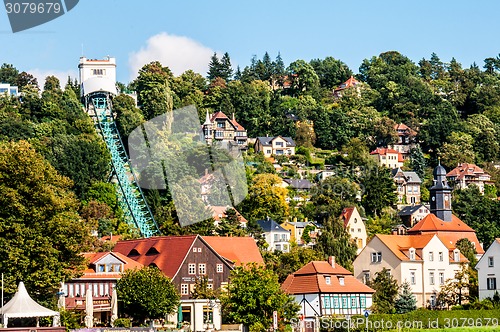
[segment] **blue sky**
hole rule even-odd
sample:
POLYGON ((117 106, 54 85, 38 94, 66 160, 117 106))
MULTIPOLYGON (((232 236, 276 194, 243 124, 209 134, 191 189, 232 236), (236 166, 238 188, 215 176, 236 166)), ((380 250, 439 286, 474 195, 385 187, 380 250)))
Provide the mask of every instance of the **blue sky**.
POLYGON ((497 56, 500 52, 500 0, 463 1, 459 0, 363 0, 261 1, 217 0, 213 1, 121 0, 80 0, 79 4, 65 15, 45 24, 26 31, 12 34, 5 9, 0 8, 0 63, 12 63, 20 70, 29 71, 39 78, 53 73, 59 77, 76 76, 78 60, 82 54, 89 58, 101 58, 108 55, 118 58, 117 79, 128 83, 143 64, 156 59, 170 67, 177 75, 189 67, 205 75, 212 52, 228 52, 234 65, 247 66, 253 54, 261 58, 266 50, 273 58, 280 52, 286 64, 298 59, 308 60, 330 56, 342 60, 356 73, 362 60, 390 50, 398 51, 416 62, 434 52, 446 63, 454 56, 465 68, 474 62, 482 67, 484 58, 497 56))

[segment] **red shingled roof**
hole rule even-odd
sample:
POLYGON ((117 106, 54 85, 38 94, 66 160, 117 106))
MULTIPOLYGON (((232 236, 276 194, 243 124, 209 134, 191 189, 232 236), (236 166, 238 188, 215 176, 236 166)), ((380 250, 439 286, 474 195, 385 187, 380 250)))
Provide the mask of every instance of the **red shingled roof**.
POLYGON ((322 261, 314 261, 309 263, 294 273, 288 276, 282 285, 282 289, 289 294, 331 293, 374 293, 375 291, 358 280, 348 271, 337 264, 333 268, 328 262, 322 261), (327 284, 325 276, 330 278, 330 284, 327 284), (345 285, 341 285, 340 279, 343 279, 345 285))
POLYGON ((143 267, 142 264, 130 258, 129 258, 118 252, 100 252, 96 253, 83 253, 82 255, 89 261, 89 265, 87 267, 84 271, 80 279, 118 279, 122 277, 120 272, 112 273, 114 272, 107 272, 103 273, 95 271, 95 264, 101 259, 111 254, 124 263, 123 267, 124 271, 137 268, 139 269, 143 267))
POLYGON ((173 279, 182 264, 183 261, 197 237, 197 235, 188 235, 184 236, 164 236, 147 238, 135 240, 119 241, 112 251, 121 253, 126 256, 132 258, 145 266, 149 266, 154 263, 164 274, 173 279))
POLYGON ((407 132, 410 136, 415 136, 417 134, 416 131, 415 131, 406 125, 402 123, 398 124, 397 123, 394 127, 395 130, 398 131, 398 135, 399 133, 399 131, 403 131, 407 132))
POLYGON ((229 237, 207 236, 202 236, 202 239, 221 256, 239 266, 251 263, 255 263, 264 265, 264 262, 255 241, 252 237, 229 237))
POLYGON ((354 210, 354 207, 350 207, 348 208, 344 208, 344 210, 342 212, 341 217, 344 223, 344 227, 347 227, 349 221, 351 217, 354 210))
POLYGON ((447 177, 454 177, 458 180, 460 180, 467 176, 478 177, 480 176, 478 175, 484 175, 489 176, 488 172, 487 174, 483 169, 474 164, 463 163, 461 164, 460 164, 455 168, 446 174, 447 177))
POLYGON ((369 153, 372 155, 387 155, 388 153, 393 154, 397 154, 398 156, 398 162, 403 162, 404 160, 402 154, 396 150, 389 148, 379 148, 381 147, 377 148, 373 151, 369 153))

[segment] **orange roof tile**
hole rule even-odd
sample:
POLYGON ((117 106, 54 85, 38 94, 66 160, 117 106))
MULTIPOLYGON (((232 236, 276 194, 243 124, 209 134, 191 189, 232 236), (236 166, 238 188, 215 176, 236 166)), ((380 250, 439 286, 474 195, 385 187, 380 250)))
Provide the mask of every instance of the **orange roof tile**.
POLYGON ((440 219, 432 213, 430 213, 425 217, 421 220, 408 231, 409 234, 416 234, 424 232, 444 231, 459 232, 476 232, 464 222, 454 215, 452 215, 452 219, 450 222, 446 222, 440 219))
POLYGON ((289 294, 331 293, 374 293, 375 291, 358 280, 353 276, 351 272, 336 264, 334 269, 328 262, 322 261, 314 261, 309 263, 294 273, 288 276, 282 285, 282 289, 289 294), (326 283, 326 277, 329 277, 330 283, 326 283), (340 284, 340 279, 343 279, 344 284, 340 284))
POLYGON ((456 248, 456 244, 458 240, 465 238, 469 240, 470 242, 474 244, 477 254, 484 254, 484 250, 481 245, 475 233, 471 232, 466 233, 456 232, 438 232, 437 235, 448 248, 448 249, 452 250, 456 248))
POLYGON ((394 154, 401 154, 398 151, 390 148, 381 148, 379 147, 374 150, 375 151, 370 152, 371 155, 379 154, 380 155, 386 155, 387 153, 394 154))
POLYGON ((414 136, 418 133, 406 125, 402 123, 394 125, 394 129, 399 132, 400 131, 404 131, 408 133, 409 135, 414 136))
POLYGON ((255 240, 251 237, 229 237, 207 236, 202 236, 202 239, 221 256, 233 262, 237 266, 239 266, 251 263, 264 264, 263 259, 257 246, 255 240))
POLYGON ((340 91, 354 86, 358 85, 360 82, 353 77, 352 75, 348 80, 344 82, 338 87, 333 91, 335 92, 340 91))
MULTIPOLYGON (((409 249, 412 248, 416 249, 416 251, 423 249, 430 241, 436 234, 410 235, 393 235, 377 234, 374 236, 378 238, 382 243, 395 254, 397 258, 403 261, 407 261, 410 260, 409 255, 409 249)), ((416 256, 416 260, 422 260, 417 251, 416 256)))
POLYGON ((85 253, 81 254, 90 262, 80 278, 87 279, 118 279, 122 276, 119 272, 115 273, 111 273, 107 272, 105 273, 95 271, 95 264, 101 259, 111 254, 124 263, 123 267, 124 271, 137 268, 142 268, 144 265, 118 252, 98 252, 96 253, 85 253))

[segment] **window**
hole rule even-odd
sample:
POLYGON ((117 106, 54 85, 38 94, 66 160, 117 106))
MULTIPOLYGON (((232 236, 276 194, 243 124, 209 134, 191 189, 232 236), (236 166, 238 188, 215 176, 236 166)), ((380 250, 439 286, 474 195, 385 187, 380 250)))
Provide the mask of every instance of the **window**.
POLYGON ((275 244, 275 250, 280 251, 281 251, 282 247, 281 249, 281 244, 275 244))
POLYGON ((347 308, 347 297, 342 297, 342 308, 347 308))
POLYGON ((188 284, 181 284, 181 295, 188 295, 188 292, 189 288, 188 284))
POLYGON ((193 247, 193 252, 197 252, 197 247, 193 247))
POLYGON ((358 228, 357 232, 358 230, 358 233, 361 233, 361 228, 358 228))
POLYGON ((338 297, 335 296, 333 299, 333 306, 334 308, 338 308, 339 306, 339 301, 338 297))
POLYGON ((445 278, 444 277, 444 272, 439 272, 439 283, 440 285, 444 285, 445 278))
POLYGON ((206 265, 205 263, 202 263, 198 264, 198 271, 200 275, 205 275, 206 273, 206 265))
POLYGON ((444 258, 443 253, 444 252, 439 252, 438 257, 439 257, 439 261, 442 262, 443 260, 443 256, 444 258))
POLYGON ((345 282, 344 284, 344 277, 339 277, 339 284, 342 286, 344 286, 345 282))
POLYGON ((366 298, 362 297, 360 299, 360 306, 361 308, 365 308, 366 306, 366 298))
POLYGON ((371 259, 372 263, 377 263, 381 262, 382 258, 382 253, 380 252, 373 252, 371 255, 371 259))
POLYGON ((429 261, 433 261, 434 259, 433 252, 429 252, 429 261))
POLYGON ((98 267, 98 272, 105 272, 105 265, 103 264, 99 264, 98 267))
POLYGON ((494 267, 494 257, 490 256, 489 258, 488 256, 488 267, 494 267))
POLYGON ((459 261, 459 253, 460 253, 458 249, 455 249, 453 253, 454 261, 457 262, 459 261))
POLYGON ((105 75, 105 69, 93 69, 92 71, 93 75, 105 75))
POLYGON ((281 147, 283 147, 283 142, 275 142, 275 145, 281 147))
POLYGON ((188 265, 188 274, 192 275, 196 274, 196 265, 195 263, 191 263, 189 264, 188 265))
POLYGON ((415 250, 414 248, 410 248, 409 252, 409 256, 410 260, 415 260, 415 250))
POLYGON ((323 305, 325 309, 329 309, 330 307, 330 298, 329 296, 325 296, 323 299, 323 305))
POLYGON ((202 248, 200 247, 198 247, 197 252, 201 253, 202 252, 202 248))
POLYGON ((272 152, 272 150, 268 149, 266 150, 266 154, 271 154, 272 152))
POLYGON ((216 131, 215 133, 215 137, 220 138, 224 137, 223 136, 223 131, 216 131))
POLYGON ((216 272, 218 273, 222 273, 223 271, 223 264, 217 264, 216 267, 216 272))
POLYGON ((434 272, 429 272, 429 283, 430 285, 434 285, 435 283, 434 276, 434 272))
POLYGON ((357 301, 356 297, 351 297, 351 308, 356 308, 357 306, 357 301))
POLYGON ((218 128, 224 128, 224 123, 222 122, 218 122, 217 125, 218 128))
POLYGON ((207 284, 207 289, 213 289, 213 284, 207 284))
POLYGON ((416 283, 416 275, 415 271, 411 271, 410 274, 410 283, 413 285, 417 284, 416 283))
POLYGON ((363 280, 365 284, 370 280, 370 272, 368 271, 364 271, 363 276, 363 280))
POLYGON ((325 282, 328 286, 329 285, 331 284, 331 280, 330 276, 325 276, 325 282))
POLYGON ((487 278, 487 289, 490 290, 495 290, 496 288, 496 278, 494 277, 489 277, 491 278, 487 278))
POLYGON ((351 233, 354 233, 355 229, 353 228, 351 228, 351 233))
POLYGON ((275 242, 279 241, 279 234, 274 234, 274 240, 275 242))
POLYGON ((213 323, 213 308, 210 306, 204 306, 203 309, 203 322, 206 323, 213 323))

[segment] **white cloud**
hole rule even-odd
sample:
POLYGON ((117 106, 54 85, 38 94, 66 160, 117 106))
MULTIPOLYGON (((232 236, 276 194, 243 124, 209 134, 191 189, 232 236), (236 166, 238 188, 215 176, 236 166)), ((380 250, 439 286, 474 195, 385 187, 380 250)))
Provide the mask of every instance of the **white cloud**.
POLYGON ((130 54, 129 59, 129 66, 130 80, 134 80, 137 76, 139 70, 144 65, 153 61, 160 61, 163 66, 167 66, 177 76, 189 69, 199 73, 204 76, 208 70, 208 66, 210 59, 214 52, 213 50, 203 45, 198 42, 187 37, 173 35, 163 32, 149 38, 146 43, 146 46, 137 51, 130 54))
POLYGON ((44 83, 45 85, 45 80, 47 76, 54 76, 58 78, 60 83, 62 89, 66 85, 69 75, 73 82, 75 78, 78 79, 78 72, 75 70, 70 70, 62 71, 58 70, 42 69, 32 69, 27 71, 27 73, 31 74, 37 79, 40 89, 43 89, 44 83))

